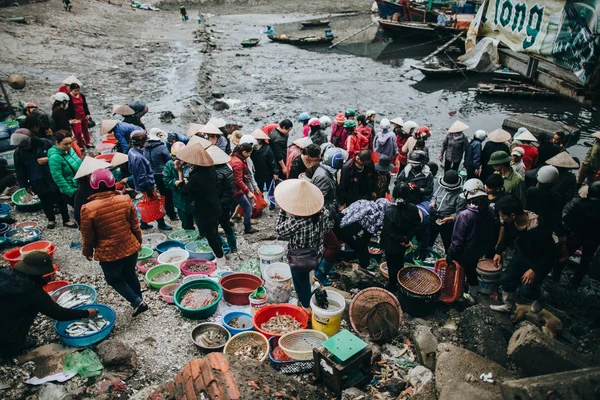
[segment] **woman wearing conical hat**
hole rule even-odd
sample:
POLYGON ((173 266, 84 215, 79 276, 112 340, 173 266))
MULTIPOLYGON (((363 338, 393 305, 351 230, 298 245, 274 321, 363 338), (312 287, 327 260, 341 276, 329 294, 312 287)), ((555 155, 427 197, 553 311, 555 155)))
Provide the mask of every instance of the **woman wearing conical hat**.
POLYGON ((448 130, 448 134, 444 140, 442 147, 442 152, 439 159, 444 162, 444 173, 451 169, 457 171, 469 144, 466 136, 464 133, 469 127, 469 126, 460 121, 455 121, 448 130))

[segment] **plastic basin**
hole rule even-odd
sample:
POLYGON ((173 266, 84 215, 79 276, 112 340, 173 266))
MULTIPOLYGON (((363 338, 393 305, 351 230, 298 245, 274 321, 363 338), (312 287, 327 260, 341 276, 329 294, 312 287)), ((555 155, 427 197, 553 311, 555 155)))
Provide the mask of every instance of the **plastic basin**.
POLYGON ((10 213, 11 207, 9 204, 5 203, 0 203, 0 217, 6 217, 10 213))
POLYGON ((68 336, 65 332, 67 328, 73 321, 57 321, 54 328, 56 332, 61 338, 62 342, 67 346, 74 347, 85 347, 90 346, 99 342, 106 338, 112 330, 116 319, 116 315, 113 309, 105 305, 99 304, 91 304, 78 307, 74 309, 87 309, 92 308, 98 310, 98 314, 100 315, 110 323, 99 331, 91 334, 77 337, 68 336))
POLYGON ((48 255, 49 255, 51 259, 53 259, 55 252, 57 248, 57 246, 53 245, 51 245, 48 251, 48 255))
POLYGON ((176 283, 172 283, 174 284, 169 284, 164 286, 160 288, 159 293, 161 297, 165 302, 169 304, 173 304, 174 302, 174 294, 176 290, 182 284, 176 283))
POLYGON ((185 248, 190 254, 190 258, 199 258, 211 261, 214 260, 215 257, 206 239, 203 239, 198 241, 193 241, 187 244, 185 248), (198 246, 201 246, 205 249, 198 249, 198 246))
POLYGON ((258 310, 254 315, 253 319, 255 330, 269 338, 274 336, 279 337, 283 334, 275 334, 264 331, 260 328, 260 325, 268 321, 269 319, 278 315, 288 315, 301 323, 301 329, 306 329, 309 319, 308 314, 301 307, 289 304, 272 304, 264 307, 258 310))
MULTIPOLYGON (((37 222, 33 221, 25 221, 15 224, 14 227, 15 229, 19 229, 30 228, 39 229, 39 225, 37 222)), ((0 234, 3 233, 1 228, 0 230, 0 234)), ((9 229, 5 230, 8 231, 8 230, 9 229)))
POLYGON ((193 275, 205 275, 207 276, 213 273, 217 268, 216 264, 210 261, 203 259, 197 258, 193 258, 185 261, 181 263, 180 268, 184 276, 193 275), (206 269, 203 271, 193 271, 192 268, 197 265, 206 269))
POLYGON ((41 234, 41 233, 38 229, 30 228, 23 229, 13 229, 5 233, 5 237, 10 244, 23 246, 24 245, 38 240, 41 234), (24 234, 28 234, 26 237, 18 238, 15 236, 24 234))
POLYGON ((22 256, 20 250, 20 248, 18 248, 10 250, 3 254, 3 259, 8 262, 11 268, 15 268, 13 267, 20 261, 22 256))
POLYGON ((88 305, 92 304, 96 301, 97 297, 97 293, 95 289, 91 286, 84 284, 72 284, 60 288, 51 293, 50 295, 53 301, 57 302, 58 298, 64 293, 68 291, 76 293, 82 293, 80 294, 90 295, 91 297, 88 302, 88 305))
POLYGON ((159 244, 166 241, 168 237, 164 234, 160 233, 151 233, 149 234, 144 234, 142 237, 142 246, 145 247, 154 249, 159 244))
POLYGON ((157 259, 153 258, 144 258, 146 259, 139 260, 136 264, 138 271, 145 274, 149 270, 153 267, 154 267, 160 264, 157 259))
POLYGON ((177 266, 179 268, 180 265, 189 258, 189 254, 186 250, 180 249, 172 249, 159 255, 157 259, 160 264, 168 264, 177 266))
POLYGON ((233 311, 225 314, 222 318, 222 323, 225 328, 233 335, 246 331, 250 331, 254 329, 253 321, 253 317, 249 313, 238 311, 233 311), (241 322, 247 326, 244 328, 237 328, 230 325, 231 320, 235 318, 239 318, 241 322))
POLYGON ((185 283, 190 282, 194 280, 205 279, 207 278, 206 275, 202 275, 197 274, 193 275, 189 275, 184 277, 182 281, 182 283, 185 283))
POLYGON ((249 305, 249 295, 257 288, 263 285, 263 280, 253 274, 236 272, 225 276, 218 281, 223 289, 224 299, 229 303, 235 305, 249 305))
POLYGON ((29 211, 36 211, 41 209, 41 201, 38 199, 35 203, 26 204, 22 202, 22 198, 30 194, 23 188, 16 191, 12 196, 12 202, 14 203, 15 207, 18 211, 28 212, 29 211))
POLYGON ((187 244, 197 239, 199 235, 199 232, 195 230, 178 230, 169 234, 169 239, 172 240, 181 242, 185 244, 187 244))
POLYGON ((172 240, 168 240, 163 242, 156 245, 156 249, 159 254, 161 254, 173 248, 183 249, 187 248, 185 244, 179 241, 172 240))
POLYGON ((138 261, 147 259, 152 257, 153 253, 154 253, 153 249, 146 247, 142 247, 140 251, 139 250, 137 259, 138 261))
MULTIPOLYGON (((4 235, 7 232, 11 230, 11 228, 8 224, 4 223, 0 223, 0 235, 4 235)), ((16 224, 18 225, 20 224, 16 224)), ((17 227, 19 226, 15 226, 17 227)))
POLYGON ((262 350, 264 351, 264 355, 261 359, 256 361, 263 362, 267 359, 270 352, 270 347, 268 338, 262 334, 258 332, 254 331, 246 331, 234 336, 228 341, 223 350, 224 353, 236 358, 235 353, 239 343, 245 344, 249 342, 254 343, 261 346, 262 350))
POLYGON ((177 266, 168 264, 161 264, 154 267, 147 271, 145 277, 146 282, 152 287, 156 289, 159 289, 168 284, 176 283, 179 278, 181 274, 180 270, 177 266), (167 281, 161 282, 156 282, 152 279, 163 272, 171 272, 175 274, 175 277, 167 281))
POLYGON ((32 243, 31 243, 21 247, 20 251, 22 255, 25 255, 30 252, 35 251, 40 251, 49 252, 52 246, 52 243, 48 241, 37 241, 32 243))
POLYGON ((180 309, 183 316, 192 319, 204 319, 210 317, 216 312, 219 302, 223 296, 223 292, 220 285, 216 282, 210 279, 197 279, 183 284, 177 289, 174 295, 174 299, 176 306, 180 309), (184 296, 190 289, 209 289, 217 292, 217 299, 211 304, 205 307, 194 309, 187 308, 182 306, 181 302, 184 296))
POLYGON ((222 351, 225 345, 231 338, 231 334, 222 326, 215 323, 205 322, 206 323, 201 323, 194 327, 191 333, 191 337, 194 344, 204 351, 209 352, 218 351, 222 351), (211 330, 221 332, 225 335, 226 341, 222 345, 210 347, 203 344, 199 337, 205 332, 211 330))
POLYGON ((47 293, 51 293, 58 289, 69 285, 69 282, 65 280, 56 280, 58 281, 53 281, 43 286, 43 290, 47 293))

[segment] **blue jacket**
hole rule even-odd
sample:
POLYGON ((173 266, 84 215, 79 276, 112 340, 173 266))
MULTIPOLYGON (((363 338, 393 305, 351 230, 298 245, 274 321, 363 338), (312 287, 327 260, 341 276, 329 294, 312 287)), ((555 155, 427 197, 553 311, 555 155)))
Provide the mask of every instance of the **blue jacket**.
POLYGON ((465 168, 480 169, 481 167, 481 163, 482 143, 480 140, 473 138, 467 147, 465 157, 464 164, 465 168))
POLYGON ((144 156, 141 150, 136 148, 131 148, 128 153, 128 167, 130 172, 133 177, 135 188, 138 192, 149 193, 153 191, 155 186, 154 174, 149 161, 144 156))
POLYGON ((144 155, 148 161, 149 161, 154 174, 162 174, 165 166, 167 162, 171 160, 172 158, 165 144, 160 141, 149 141, 144 149, 144 155))
POLYGON ((169 143, 173 140, 180 142, 181 142, 187 145, 190 139, 181 134, 177 132, 173 131, 168 131, 168 140, 167 147, 170 153, 172 145, 172 143, 169 143))
POLYGON ((120 147, 121 153, 127 154, 129 148, 130 136, 132 132, 138 130, 142 130, 142 128, 138 126, 124 122, 118 122, 115 126, 113 131, 116 138, 120 147))

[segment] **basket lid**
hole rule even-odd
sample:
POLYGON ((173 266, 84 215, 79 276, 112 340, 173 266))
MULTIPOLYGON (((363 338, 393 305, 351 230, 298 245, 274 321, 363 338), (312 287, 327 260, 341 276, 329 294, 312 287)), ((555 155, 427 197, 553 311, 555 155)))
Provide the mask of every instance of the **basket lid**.
POLYGON ((406 290, 414 294, 422 296, 428 296, 433 295, 439 292, 442 286, 442 283, 440 277, 432 271, 424 267, 416 266, 410 266, 402 269, 398 272, 398 283, 406 290))
POLYGON ((353 329, 360 335, 366 335, 370 334, 368 327, 368 317, 370 310, 380 303, 389 304, 395 309, 395 315, 392 320, 397 330, 399 328, 402 320, 402 311, 397 298, 389 291, 379 288, 374 287, 365 289, 357 294, 352 301, 349 311, 349 318, 353 329))
POLYGON ((502 268, 500 267, 496 267, 494 264, 492 259, 482 258, 484 259, 480 259, 477 265, 477 269, 486 272, 497 272, 502 268))

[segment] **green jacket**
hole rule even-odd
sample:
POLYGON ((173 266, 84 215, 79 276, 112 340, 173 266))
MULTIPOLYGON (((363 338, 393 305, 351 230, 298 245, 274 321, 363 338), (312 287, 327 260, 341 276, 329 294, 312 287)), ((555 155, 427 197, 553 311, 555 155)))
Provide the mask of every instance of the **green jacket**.
POLYGON ((526 206, 526 184, 523 178, 511 168, 510 173, 505 177, 503 177, 504 181, 504 186, 506 193, 512 194, 516 198, 520 201, 524 209, 526 206))
POLYGON ((55 146, 48 150, 49 167, 52 177, 58 187, 60 192, 68 196, 73 196, 78 187, 78 184, 74 177, 82 162, 75 152, 72 148, 67 153, 59 149, 55 146))
POLYGON ((188 196, 184 196, 179 188, 175 186, 175 183, 178 179, 178 171, 175 169, 173 160, 169 160, 165 165, 162 178, 164 183, 167 188, 171 189, 173 196, 173 201, 174 207, 182 212, 187 213, 194 213, 194 207, 192 203, 192 198, 188 196))

